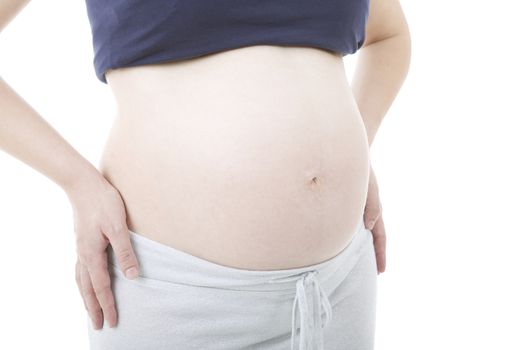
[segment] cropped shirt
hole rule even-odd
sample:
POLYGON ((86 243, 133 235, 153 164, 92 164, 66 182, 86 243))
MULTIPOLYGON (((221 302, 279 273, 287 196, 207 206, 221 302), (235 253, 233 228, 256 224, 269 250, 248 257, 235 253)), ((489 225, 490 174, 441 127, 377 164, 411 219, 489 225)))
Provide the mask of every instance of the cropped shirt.
POLYGON ((369 0, 86 0, 86 7, 92 34, 92 43, 94 55, 93 62, 97 79, 107 84, 105 73, 109 69, 188 59, 220 51, 254 45, 306 46, 320 48, 339 53, 343 56, 354 53, 361 48, 365 39, 365 26, 368 18, 369 0))

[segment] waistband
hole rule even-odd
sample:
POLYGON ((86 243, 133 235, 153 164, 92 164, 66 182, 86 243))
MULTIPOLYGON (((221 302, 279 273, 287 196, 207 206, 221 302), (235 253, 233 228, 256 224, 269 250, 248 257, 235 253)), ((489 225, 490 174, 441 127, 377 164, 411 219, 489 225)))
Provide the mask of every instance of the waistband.
MULTIPOLYGON (((368 240, 372 239, 370 231, 365 228, 363 220, 360 220, 356 231, 347 245, 338 254, 327 260, 312 265, 295 268, 278 270, 253 270, 236 268, 223 265, 201 258, 166 245, 129 230, 132 245, 139 264, 140 276, 172 283, 223 289, 241 290, 294 292, 297 280, 310 271, 314 271, 319 281, 323 284, 328 283, 332 275, 342 268, 346 271, 350 270, 360 256, 361 251, 368 240)), ((110 265, 119 266, 113 250, 109 244, 108 249, 108 258, 110 265)))

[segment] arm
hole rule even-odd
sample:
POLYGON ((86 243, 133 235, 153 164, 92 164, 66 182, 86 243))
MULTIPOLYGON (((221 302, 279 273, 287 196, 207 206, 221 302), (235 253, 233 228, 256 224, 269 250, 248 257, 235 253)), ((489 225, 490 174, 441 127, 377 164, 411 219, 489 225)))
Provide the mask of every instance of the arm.
MULTIPOLYGON (((78 183, 89 181, 94 182, 101 181, 100 174, 96 168, 83 157, 54 129, 0 77, 0 149, 20 160, 46 176, 57 184, 67 193, 78 183)), ((30 0, 1 0, 0 5, 0 29, 1 31, 30 0)))
POLYGON ((0 77, 0 149, 20 160, 46 176, 57 184, 67 193, 71 193, 74 187, 82 183, 91 182, 95 183, 102 181, 100 172, 83 157, 53 128, 0 77))
POLYGON ((370 0, 370 6, 365 41, 358 56, 354 77, 351 83, 351 87, 362 116, 366 128, 370 147, 385 115, 401 87, 408 72, 411 54, 411 42, 409 30, 404 14, 398 0, 370 0))
MULTIPOLYGON (((66 193, 73 206, 77 249, 76 280, 86 308, 92 319, 94 328, 101 329, 103 315, 112 327, 116 324, 116 314, 115 303, 111 289, 106 247, 110 242, 116 254, 121 268, 127 277, 134 278, 138 273, 138 263, 132 248, 126 222, 125 208, 120 194, 102 175, 99 171, 80 154, 0 77, 0 148, 40 172, 59 185, 66 193)), ((30 0, 0 0, 0 29, 1 31, 30 0)))
MULTIPOLYGON (((370 148, 378 129, 407 75, 410 62, 411 50, 411 40, 407 23, 398 0, 370 0, 369 16, 366 28, 365 41, 361 47, 353 80, 351 86, 365 126, 370 148)), ((371 165, 367 199, 365 206, 364 219, 366 227, 372 231, 378 274, 384 272, 386 268, 386 236, 376 176, 371 165)))

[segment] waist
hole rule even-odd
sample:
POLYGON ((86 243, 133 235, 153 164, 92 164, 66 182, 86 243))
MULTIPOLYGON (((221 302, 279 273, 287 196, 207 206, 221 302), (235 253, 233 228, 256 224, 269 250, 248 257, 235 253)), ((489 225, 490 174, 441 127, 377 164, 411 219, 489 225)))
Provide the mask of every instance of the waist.
POLYGON ((142 111, 152 113, 152 102, 161 107, 166 104, 190 108, 192 113, 211 110, 211 106, 221 106, 232 102, 245 106, 255 104, 258 111, 265 104, 272 104, 283 99, 289 100, 290 106, 296 101, 308 106, 308 99, 317 96, 318 100, 330 98, 345 98, 350 92, 342 57, 332 52, 312 47, 289 47, 266 45, 255 45, 218 52, 186 60, 119 68, 107 71, 106 77, 120 112, 127 114, 142 111), (206 105, 199 103, 202 98, 206 99, 206 105))
MULTIPOLYGON (((106 76, 117 98, 118 112, 100 164, 101 171, 120 191, 125 201, 130 229, 157 241, 223 265, 244 268, 267 269, 308 265, 329 258, 345 246, 362 216, 368 181, 368 146, 364 125, 338 60, 328 54, 307 49, 303 52, 305 64, 293 65, 278 48, 276 52, 261 50, 261 59, 270 64, 261 66, 250 53, 236 55, 240 59, 210 58, 209 64, 188 62, 187 70, 181 68, 184 63, 134 68, 106 76)), ((291 54, 291 61, 298 61, 299 55, 291 54)))

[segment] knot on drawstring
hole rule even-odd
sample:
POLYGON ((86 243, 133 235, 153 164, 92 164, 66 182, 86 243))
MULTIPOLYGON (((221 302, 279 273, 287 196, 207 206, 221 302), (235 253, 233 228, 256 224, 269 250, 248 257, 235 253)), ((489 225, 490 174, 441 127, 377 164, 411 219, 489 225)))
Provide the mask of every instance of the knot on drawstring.
POLYGON ((299 350, 323 350, 323 329, 332 318, 332 307, 317 278, 319 273, 316 269, 302 274, 296 285, 296 294, 293 307, 292 316, 292 328, 291 349, 294 350, 295 340, 297 311, 299 311, 300 321, 300 335, 299 350), (310 285, 313 289, 313 299, 310 301, 307 297, 307 293, 310 285), (325 318, 323 320, 323 310, 325 318))

